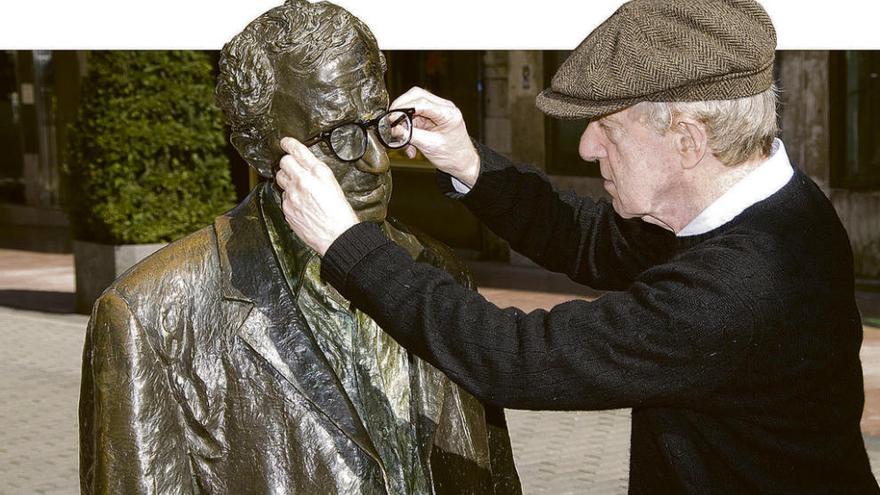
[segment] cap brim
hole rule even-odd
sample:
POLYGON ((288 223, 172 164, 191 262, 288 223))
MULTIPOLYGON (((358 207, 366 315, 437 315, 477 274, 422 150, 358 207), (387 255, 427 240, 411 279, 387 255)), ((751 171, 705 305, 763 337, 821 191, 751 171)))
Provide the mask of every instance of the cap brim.
POLYGON ((539 110, 548 115, 555 118, 572 120, 579 119, 592 119, 599 116, 610 114, 635 104, 628 100, 620 100, 609 102, 595 102, 572 97, 547 88, 536 97, 536 105, 539 110))

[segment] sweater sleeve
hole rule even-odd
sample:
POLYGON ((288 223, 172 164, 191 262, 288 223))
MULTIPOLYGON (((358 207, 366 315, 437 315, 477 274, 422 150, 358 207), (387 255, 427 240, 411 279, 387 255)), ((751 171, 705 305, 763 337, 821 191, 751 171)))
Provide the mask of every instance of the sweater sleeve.
POLYGON ((460 200, 495 233, 510 243, 512 248, 549 270, 567 274, 572 280, 599 289, 623 289, 644 269, 668 258, 674 246, 674 235, 670 232, 637 219, 626 220, 616 214, 610 203, 603 199, 597 201, 568 192, 557 191, 540 171, 527 166, 516 165, 487 147, 475 142, 481 161, 480 175, 470 192, 462 194, 453 189, 450 175, 439 172, 438 183, 442 191, 449 196, 460 200))
POLYGON ((574 300, 548 310, 526 313, 514 308, 500 309, 475 292, 460 286, 448 275, 430 266, 413 262, 403 250, 388 240, 374 224, 361 223, 348 230, 328 249, 322 265, 323 277, 408 349, 436 366, 483 402, 509 408, 538 409, 598 409, 655 405, 704 407, 723 400, 723 391, 735 386, 734 377, 748 359, 744 339, 730 338, 732 321, 749 321, 742 306, 725 296, 732 288, 719 286, 712 267, 718 261, 709 256, 697 257, 695 266, 671 262, 646 271, 626 292, 611 292, 592 302, 574 300))

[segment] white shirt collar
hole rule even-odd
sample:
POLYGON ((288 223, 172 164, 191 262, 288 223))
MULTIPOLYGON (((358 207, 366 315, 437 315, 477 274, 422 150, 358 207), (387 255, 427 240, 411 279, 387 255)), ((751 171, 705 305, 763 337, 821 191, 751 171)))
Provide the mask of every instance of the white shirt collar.
POLYGON ((784 187, 793 175, 793 170, 782 141, 778 138, 773 141, 769 157, 755 169, 735 184, 705 209, 679 232, 675 235, 679 237, 703 234, 719 227, 730 221, 749 207, 769 197, 784 187))

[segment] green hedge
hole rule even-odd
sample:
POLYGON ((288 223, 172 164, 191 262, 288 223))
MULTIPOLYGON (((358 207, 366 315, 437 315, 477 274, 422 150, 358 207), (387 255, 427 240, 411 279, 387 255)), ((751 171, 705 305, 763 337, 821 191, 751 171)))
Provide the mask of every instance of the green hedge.
POLYGON ((68 146, 62 171, 64 201, 76 239, 107 244, 153 243, 170 241, 211 223, 214 217, 232 206, 234 194, 229 172, 229 161, 224 152, 225 141, 222 115, 213 100, 214 77, 211 56, 203 52, 179 51, 91 52, 77 117, 70 129, 68 146))

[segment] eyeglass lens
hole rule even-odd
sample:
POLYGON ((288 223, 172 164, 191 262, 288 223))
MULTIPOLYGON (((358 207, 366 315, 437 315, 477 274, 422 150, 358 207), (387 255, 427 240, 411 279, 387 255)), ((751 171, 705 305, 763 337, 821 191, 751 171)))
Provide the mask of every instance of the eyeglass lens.
MULTIPOLYGON (((339 158, 346 161, 353 161, 362 157, 366 151, 367 141, 366 129, 360 125, 353 123, 340 126, 332 131, 329 138, 330 146, 339 158)), ((403 147, 409 142, 412 132, 412 123, 409 115, 402 111, 390 111, 381 117, 376 123, 377 135, 385 146, 392 149, 403 147)))
POLYGON ((365 131, 362 127, 356 124, 347 124, 336 128, 330 133, 330 146, 340 159, 348 161, 359 159, 365 153, 367 142, 365 131))
POLYGON ((405 112, 399 111, 390 111, 377 123, 378 134, 383 143, 390 148, 399 148, 407 144, 411 138, 412 130, 412 123, 409 116, 405 112))

